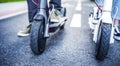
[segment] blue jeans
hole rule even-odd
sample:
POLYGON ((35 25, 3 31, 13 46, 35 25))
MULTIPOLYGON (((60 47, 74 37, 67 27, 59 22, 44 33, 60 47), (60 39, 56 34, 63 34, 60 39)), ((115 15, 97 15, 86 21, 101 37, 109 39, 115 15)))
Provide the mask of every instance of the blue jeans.
POLYGON ((113 3, 112 14, 112 18, 115 19, 120 20, 120 0, 114 0, 113 3))
POLYGON ((104 0, 95 0, 95 2, 96 2, 98 6, 103 6, 104 2, 103 4, 104 0))
MULTIPOLYGON (((32 22, 33 20, 33 18, 37 12, 38 5, 37 7, 38 3, 38 0, 27 0, 28 8, 28 12, 29 22, 32 22)), ((50 0, 49 4, 50 2, 50 7, 51 5, 52 3, 55 7, 56 8, 61 8, 61 0, 50 0)))

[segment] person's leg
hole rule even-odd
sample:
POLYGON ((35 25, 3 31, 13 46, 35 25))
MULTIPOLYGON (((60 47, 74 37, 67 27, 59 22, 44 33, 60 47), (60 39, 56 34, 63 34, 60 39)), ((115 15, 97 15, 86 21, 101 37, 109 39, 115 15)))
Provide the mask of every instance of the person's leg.
POLYGON ((38 0, 27 0, 28 8, 28 10, 29 22, 32 22, 33 21, 33 17, 34 17, 37 11, 38 4, 38 0))
POLYGON ((30 32, 31 26, 31 22, 32 22, 34 17, 37 12, 37 6, 38 8, 37 4, 38 6, 38 0, 27 0, 28 10, 28 16, 29 24, 25 29, 21 30, 18 32, 18 36, 28 36, 30 32))
POLYGON ((114 20, 114 25, 120 26, 119 25, 119 20, 117 19, 114 20))
POLYGON ((114 20, 114 25, 115 29, 114 38, 118 40, 120 40, 120 21, 119 23, 120 19, 120 5, 119 7, 120 2, 116 0, 114 0, 112 13, 112 16, 114 20))
POLYGON ((50 0, 49 4, 50 2, 50 8, 51 12, 50 15, 51 13, 50 19, 51 17, 51 22, 60 22, 60 21, 62 18, 61 13, 62 15, 61 10, 62 6, 61 5, 61 0, 50 0), (54 9, 53 7, 54 5, 54 9))
POLYGON ((61 0, 50 0, 49 4, 50 2, 50 7, 52 7, 52 3, 53 4, 55 8, 61 8, 62 7, 61 4, 61 0))
POLYGON ((120 40, 120 21, 119 23, 120 20, 116 19, 114 21, 114 39, 119 40, 120 40))
POLYGON ((117 25, 119 25, 120 15, 120 5, 119 7, 120 1, 116 0, 114 0, 113 5, 112 16, 114 20, 114 24, 117 25))
POLYGON ((95 1, 97 5, 102 7, 104 3, 104 0, 95 0, 95 1))

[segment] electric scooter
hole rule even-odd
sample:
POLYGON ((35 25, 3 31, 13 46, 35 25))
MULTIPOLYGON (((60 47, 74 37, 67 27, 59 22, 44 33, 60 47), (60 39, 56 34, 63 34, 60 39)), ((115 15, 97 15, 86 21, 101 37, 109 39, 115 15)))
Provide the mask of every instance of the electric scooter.
POLYGON ((104 0, 104 4, 101 12, 99 9, 100 8, 94 7, 93 11, 95 12, 91 13, 90 12, 89 19, 89 25, 92 30, 93 34, 93 41, 95 42, 96 46, 96 54, 95 52, 96 59, 100 60, 104 60, 106 57, 108 53, 109 47, 110 44, 114 43, 113 35, 114 31, 113 24, 114 26, 113 21, 111 17, 112 6, 113 0, 104 0))
MULTIPOLYGON (((46 0, 39 0, 39 6, 38 4, 39 7, 37 12, 34 18, 31 29, 31 34, 30 39, 31 37, 30 41, 31 40, 30 46, 32 51, 33 51, 33 53, 38 55, 43 53, 45 49, 46 45, 47 38, 50 37, 50 33, 53 33, 60 29, 60 30, 65 28, 64 27, 64 26, 67 19, 60 20, 60 22, 51 22, 50 15, 50 10, 48 5, 48 1, 46 0)), ((59 11, 60 9, 61 15, 62 17, 66 17, 66 8, 61 7, 63 8, 58 8, 59 11)), ((54 9, 54 7, 51 8, 54 9)))

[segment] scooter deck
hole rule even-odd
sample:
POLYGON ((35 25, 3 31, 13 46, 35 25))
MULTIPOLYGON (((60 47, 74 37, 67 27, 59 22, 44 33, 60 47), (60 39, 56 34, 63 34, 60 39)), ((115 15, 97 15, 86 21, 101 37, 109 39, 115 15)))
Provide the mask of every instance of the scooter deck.
POLYGON ((67 18, 66 17, 62 17, 64 18, 59 21, 61 22, 50 22, 50 28, 49 32, 54 32, 63 25, 64 25, 67 20, 67 18))

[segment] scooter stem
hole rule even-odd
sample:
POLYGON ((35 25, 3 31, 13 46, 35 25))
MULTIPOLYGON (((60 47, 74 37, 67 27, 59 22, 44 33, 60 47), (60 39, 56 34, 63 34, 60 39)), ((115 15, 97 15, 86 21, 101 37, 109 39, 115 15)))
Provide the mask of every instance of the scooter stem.
MULTIPOLYGON (((101 18, 103 23, 111 24, 113 26, 113 21, 111 15, 112 10, 113 0, 104 0, 103 10, 102 14, 102 18, 101 18)), ((113 35, 114 31, 114 30, 112 26, 111 31, 110 44, 114 43, 113 35)))
POLYGON ((112 11, 112 8, 113 0, 104 0, 103 12, 104 11, 112 11))
POLYGON ((45 28, 43 29, 45 29, 44 33, 44 37, 49 37, 49 32, 48 34, 49 30, 49 26, 48 15, 49 15, 48 11, 49 13, 48 9, 48 5, 47 0, 38 0, 39 2, 39 14, 43 15, 45 19, 45 23, 43 24, 45 24, 45 28))
POLYGON ((112 24, 112 20, 111 15, 112 8, 113 0, 104 0, 103 10, 102 15, 102 22, 112 24))

